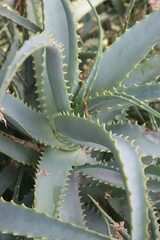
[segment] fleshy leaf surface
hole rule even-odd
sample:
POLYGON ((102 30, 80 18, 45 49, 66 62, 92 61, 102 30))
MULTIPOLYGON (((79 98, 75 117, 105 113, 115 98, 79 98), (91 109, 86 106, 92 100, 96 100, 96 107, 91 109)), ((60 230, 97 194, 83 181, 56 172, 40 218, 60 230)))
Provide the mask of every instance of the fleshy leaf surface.
POLYGON ((115 158, 119 165, 124 182, 127 193, 131 216, 130 217, 131 231, 131 235, 133 240, 144 239, 148 237, 147 229, 148 223, 148 217, 147 219, 148 210, 146 194, 146 182, 145 178, 142 164, 140 158, 135 149, 128 140, 115 136, 113 136, 111 132, 107 132, 99 123, 93 122, 87 119, 74 116, 60 114, 59 116, 55 116, 54 119, 57 129, 60 133, 65 135, 78 141, 98 143, 110 149, 113 153, 115 158))
POLYGON ((92 93, 97 92, 104 91, 104 88, 111 89, 118 86, 122 80, 126 78, 127 74, 132 71, 136 64, 140 62, 144 57, 159 40, 160 38, 160 10, 151 14, 146 18, 142 20, 130 29, 127 31, 104 52, 100 66, 100 69, 98 74, 97 79, 93 85, 92 89, 92 93), (155 22, 157 23, 155 26, 155 22))

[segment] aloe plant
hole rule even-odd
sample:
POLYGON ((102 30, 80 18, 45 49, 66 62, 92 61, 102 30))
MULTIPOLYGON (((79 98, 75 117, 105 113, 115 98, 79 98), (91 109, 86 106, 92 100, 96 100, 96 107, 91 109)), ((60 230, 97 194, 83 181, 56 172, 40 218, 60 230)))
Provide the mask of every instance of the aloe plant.
POLYGON ((160 113, 151 107, 149 103, 159 101, 160 83, 156 80, 159 76, 159 53, 155 54, 151 51, 160 39, 160 10, 151 14, 121 35, 108 49, 103 52, 103 35, 99 17, 93 5, 88 1, 89 6, 96 18, 99 30, 99 44, 96 55, 88 76, 83 82, 79 78, 79 55, 81 50, 78 46, 79 37, 76 32, 76 24, 75 19, 81 19, 89 10, 84 8, 80 16, 74 16, 69 0, 46 0, 42 2, 31 0, 26 2, 25 10, 26 16, 22 16, 2 3, 0 5, 0 15, 9 21, 12 41, 8 55, 2 66, 0 73, 0 120, 6 120, 9 128, 16 133, 15 137, 4 130, 0 134, 0 152, 16 160, 18 165, 8 159, 5 168, 1 163, 0 180, 0 190, 3 197, 0 201, 0 230, 3 237, 7 234, 23 236, 31 238, 74 239, 117 239, 121 236, 125 239, 141 240, 148 239, 159 239, 158 218, 156 213, 159 209, 159 162, 155 162, 160 156, 158 125, 156 119, 160 118, 160 113), (149 115, 152 126, 150 130, 134 121, 130 122, 127 118, 127 112, 133 105, 142 110, 149 115), (12 201, 6 201, 4 193, 9 187, 13 192, 12 201), (26 30, 22 32, 26 41, 18 42, 21 28, 26 30), (31 180, 27 187, 24 182, 24 177, 31 180), (22 79, 19 75, 18 68, 22 69, 22 79), (112 209, 113 215, 108 212, 112 209), (16 87, 11 91, 12 86, 16 87))

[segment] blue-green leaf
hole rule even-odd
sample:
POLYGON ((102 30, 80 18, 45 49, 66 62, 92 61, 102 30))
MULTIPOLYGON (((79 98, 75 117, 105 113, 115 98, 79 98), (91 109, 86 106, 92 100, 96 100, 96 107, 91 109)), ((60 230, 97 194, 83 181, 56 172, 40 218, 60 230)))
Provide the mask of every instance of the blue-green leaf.
POLYGON ((104 91, 105 88, 110 89, 117 87, 122 80, 126 78, 128 73, 132 71, 136 64, 138 64, 151 49, 160 39, 160 9, 158 11, 151 14, 146 18, 138 23, 126 32, 117 40, 104 52, 100 66, 100 69, 97 78, 92 88, 92 93, 97 92, 104 91))
POLYGON ((103 239, 110 240, 116 240, 111 237, 107 237, 104 235, 87 229, 81 228, 75 225, 71 224, 65 223, 56 219, 49 217, 43 214, 38 213, 33 209, 25 208, 21 206, 11 203, 5 202, 4 200, 0 200, 0 232, 5 233, 11 233, 15 235, 20 235, 25 236, 29 238, 43 238, 50 239, 69 240, 73 239, 90 240, 99 240, 103 239))

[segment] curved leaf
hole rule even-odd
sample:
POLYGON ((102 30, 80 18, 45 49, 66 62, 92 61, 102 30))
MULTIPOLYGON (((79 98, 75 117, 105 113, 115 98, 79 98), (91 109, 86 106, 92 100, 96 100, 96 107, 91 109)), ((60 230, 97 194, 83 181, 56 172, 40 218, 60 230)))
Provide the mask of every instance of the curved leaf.
POLYGON ((159 226, 158 222, 158 218, 156 216, 156 212, 154 212, 154 208, 152 207, 150 207, 149 210, 149 216, 151 224, 151 233, 152 239, 157 240, 160 238, 159 226))
POLYGON ((78 157, 79 159, 80 150, 70 151, 63 151, 48 147, 47 147, 41 159, 37 174, 36 184, 35 201, 35 206, 38 212, 45 212, 49 214, 51 216, 55 216, 57 215, 57 211, 56 209, 58 206, 62 192, 65 186, 66 181, 70 171, 77 160, 78 157), (42 174, 45 173, 47 174, 42 174))
MULTIPOLYGON (((62 56, 60 46, 56 43, 54 41, 49 35, 44 32, 43 33, 35 35, 34 37, 27 41, 26 42, 16 54, 7 70, 4 78, 2 84, 1 82, 0 91, 0 101, 1 101, 5 94, 5 92, 8 86, 16 72, 20 66, 27 58, 29 56, 37 50, 41 49, 42 48, 47 48, 48 54, 52 56, 52 60, 55 59, 57 60, 52 62, 48 62, 47 67, 48 75, 50 82, 56 105, 58 111, 70 111, 70 108, 68 98, 66 91, 63 74, 62 68, 62 56), (56 84, 56 88, 54 87, 56 84)), ((49 61, 49 58, 47 58, 47 61, 49 61)))
POLYGON ((128 31, 127 31, 104 52, 100 66, 100 69, 97 78, 92 88, 92 93, 97 92, 104 91, 105 88, 110 89, 117 87, 122 80, 126 78, 127 74, 132 71, 136 64, 140 62, 144 57, 158 41, 160 38, 160 10, 151 14, 146 18, 134 26, 128 31), (155 26, 155 22, 157 23, 155 26))
POLYGON ((13 44, 12 44, 8 55, 5 62, 4 63, 0 71, 0 85, 1 83, 2 82, 4 77, 6 73, 6 71, 12 61, 13 58, 15 54, 18 49, 18 38, 19 37, 15 36, 13 44))
POLYGON ((64 146, 64 144, 58 141, 53 132, 53 130, 48 123, 48 121, 42 113, 38 112, 35 111, 28 107, 24 104, 19 99, 14 97, 13 95, 7 94, 6 94, 2 102, 4 109, 3 113, 4 113, 8 120, 10 122, 22 132, 35 139, 46 144, 56 146, 64 146))
POLYGON ((133 240, 144 239, 148 237, 147 229, 148 223, 147 214, 148 214, 146 194, 146 182, 145 178, 142 164, 140 159, 134 147, 125 139, 115 136, 110 133, 106 132, 104 128, 98 124, 87 119, 81 118, 75 116, 65 115, 54 116, 54 120, 58 131, 62 134, 78 141, 98 143, 110 149, 113 153, 117 162, 118 162, 121 170, 125 186, 127 193, 131 216, 131 228, 132 232, 131 235, 133 240))
POLYGON ((40 32, 42 31, 40 27, 33 23, 28 20, 22 16, 20 15, 15 11, 5 4, 4 3, 0 3, 0 15, 7 18, 11 20, 19 25, 21 25, 22 26, 28 30, 29 30, 35 33, 40 32))
MULTIPOLYGON (((50 123, 53 128, 55 128, 53 118, 53 113, 54 115, 57 111, 55 100, 53 95, 48 76, 47 72, 46 63, 46 53, 44 49, 41 49, 33 53, 33 65, 35 81, 37 96, 37 100, 39 108, 45 115, 49 120, 50 123)), ((35 23, 40 26, 42 25, 41 21, 37 7, 37 2, 34 1, 36 0, 31 0, 26 2, 27 14, 28 19, 30 19, 35 23)))
MULTIPOLYGON (((71 176, 67 177, 69 178, 65 187, 66 188, 63 192, 63 197, 61 200, 59 211, 59 218, 63 221, 67 222, 71 222, 79 226, 85 227, 85 223, 81 205, 79 193, 79 174, 75 172, 73 172, 72 171, 71 176)), ((98 230, 97 232, 99 232, 98 230)))
POLYGON ((15 235, 20 235, 25 236, 29 238, 46 238, 50 239, 69 240, 73 239, 92 240, 99 240, 103 239, 110 240, 115 239, 89 230, 78 227, 76 225, 68 224, 53 218, 47 216, 43 214, 38 213, 34 210, 27 208, 11 203, 5 202, 4 200, 0 200, 0 219, 1 217, 0 226, 0 232, 5 233, 11 233, 15 235))
POLYGON ((132 105, 136 105, 141 108, 143 109, 154 116, 160 118, 160 113, 149 106, 144 102, 135 97, 136 96, 130 95, 125 92, 124 91, 120 93, 115 90, 115 92, 114 96, 118 97, 119 98, 127 101, 132 105))
POLYGON ((90 70, 90 71, 89 75, 85 81, 85 82, 84 86, 83 84, 79 92, 77 97, 79 102, 81 102, 91 89, 93 84, 96 79, 98 72, 102 56, 103 46, 103 34, 99 17, 97 13, 95 8, 94 8, 89 0, 88 1, 89 5, 90 5, 95 16, 98 24, 99 32, 99 43, 97 51, 96 57, 92 66, 90 70))
POLYGON ((90 209, 89 206, 85 206, 85 204, 83 207, 86 221, 86 225, 88 228, 98 232, 100 232, 104 234, 106 234, 106 223, 100 214, 97 210, 95 212, 95 209, 90 209))
POLYGON ((14 159, 24 164, 31 166, 35 166, 39 157, 39 153, 30 148, 26 147, 23 145, 19 143, 15 142, 9 138, 0 134, 0 152, 1 152, 14 159))
POLYGON ((69 55, 68 66, 68 70, 66 74, 66 79, 68 80, 68 84, 67 84, 69 88, 68 92, 70 93, 74 93, 76 88, 78 88, 73 84, 77 84, 79 79, 78 73, 79 71, 78 48, 78 37, 76 33, 76 27, 71 10, 69 5, 69 1, 67 0, 61 0, 61 1, 63 5, 67 20, 68 28, 68 32, 69 50, 69 55), (73 91, 72 90, 73 88, 73 91))
POLYGON ((140 147, 136 150, 140 153, 145 156, 147 156, 160 157, 160 149, 159 134, 158 132, 150 131, 145 133, 145 131, 146 129, 135 124, 131 124, 127 123, 129 124, 120 124, 109 126, 106 125, 107 130, 113 132, 113 134, 119 135, 125 138, 127 137, 130 141, 134 141, 133 143, 134 145, 140 147))
MULTIPOLYGON (((74 18, 76 22, 78 21, 84 16, 91 11, 91 10, 89 6, 85 0, 81 0, 71 3, 71 7, 74 13, 74 18)), ((102 3, 103 2, 105 1, 103 0, 90 0, 91 4, 95 7, 102 3)))
POLYGON ((97 96, 93 98, 88 98, 87 104, 88 106, 88 112, 93 112, 97 110, 98 111, 102 111, 106 109, 118 109, 120 107, 124 107, 130 104, 125 100, 121 98, 116 98, 118 97, 108 92, 105 93, 105 94, 101 96, 97 96))
MULTIPOLYGON (((67 74, 66 73, 65 79, 70 82, 67 83, 70 88, 69 92, 71 93, 71 92, 74 82, 78 80, 78 75, 76 71, 78 70, 78 56, 77 39, 75 23, 74 23, 71 11, 69 7, 69 1, 67 0, 51 1, 53 0, 45 0, 43 1, 44 9, 44 22, 45 30, 49 32, 51 34, 53 34, 56 40, 63 45, 64 49, 64 54, 65 58, 63 60, 64 66, 65 64, 64 70, 67 74)), ((53 60, 52 55, 47 54, 47 59, 49 58, 52 64, 53 60)))
POLYGON ((149 102, 158 101, 160 98, 160 83, 147 84, 147 83, 144 85, 135 85, 130 87, 126 87, 118 88, 118 92, 120 93, 121 92, 126 94, 129 95, 133 96, 138 99, 142 101, 149 102))
POLYGON ((16 178, 18 173, 18 169, 16 165, 15 167, 15 165, 11 163, 12 164, 7 165, 9 166, 4 167, 4 168, 0 173, 0 197, 4 192, 16 178))
POLYGON ((108 167, 104 165, 83 165, 85 166, 80 166, 75 168, 75 170, 95 180, 102 182, 108 183, 116 186, 121 187, 123 188, 124 186, 122 178, 119 172, 114 169, 108 167))
MULTIPOLYGON (((102 215, 104 219, 108 220, 106 221, 112 224, 116 223, 115 222, 115 221, 111 219, 111 218, 100 206, 94 199, 90 196, 91 199, 102 215)), ((118 229, 118 230, 122 236, 123 236, 125 240, 130 240, 130 236, 127 234, 129 233, 127 233, 122 229, 118 229)))
POLYGON ((146 167, 145 170, 145 174, 153 175, 156 176, 160 177, 160 165, 150 165, 146 167))
POLYGON ((132 86, 135 84, 140 85, 151 82, 152 81, 156 79, 160 74, 160 69, 159 65, 160 59, 160 54, 156 54, 151 57, 146 59, 141 63, 138 66, 138 67, 133 70, 128 77, 129 78, 124 79, 122 83, 121 82, 121 86, 131 87, 132 86))
POLYGON ((34 0, 29 0, 31 1, 26 1, 26 14, 28 19, 31 19, 29 20, 38 26, 42 28, 43 27, 42 24, 42 16, 40 15, 41 13, 40 5, 36 3, 38 2, 34 0))

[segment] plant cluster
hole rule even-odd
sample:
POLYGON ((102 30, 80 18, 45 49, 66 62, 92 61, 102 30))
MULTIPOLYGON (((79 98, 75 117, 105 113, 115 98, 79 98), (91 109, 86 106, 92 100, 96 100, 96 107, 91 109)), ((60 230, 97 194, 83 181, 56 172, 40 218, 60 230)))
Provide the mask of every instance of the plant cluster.
POLYGON ((159 42, 160 38, 160 10, 151 13, 141 21, 133 25, 134 17, 130 18, 135 1, 111 1, 107 4, 104 0, 90 1, 46 0, 42 1, 38 0, 20 1, 12 8, 1 0, 0 5, 1 22, 0 27, 0 59, 1 63, 0 76, 0 170, 0 230, 2 239, 15 238, 14 234, 23 238, 40 238, 66 240, 76 239, 87 240, 114 239, 155 240, 160 238, 159 225, 158 221, 160 214, 160 136, 159 132, 160 66, 159 42), (113 18, 112 13, 113 9, 117 11, 118 18, 113 18), (122 25, 117 28, 117 19, 121 19, 122 25), (108 23, 115 26, 107 31, 108 23), (108 12, 102 11, 110 4, 108 12), (114 39, 118 34, 120 38, 114 39))

